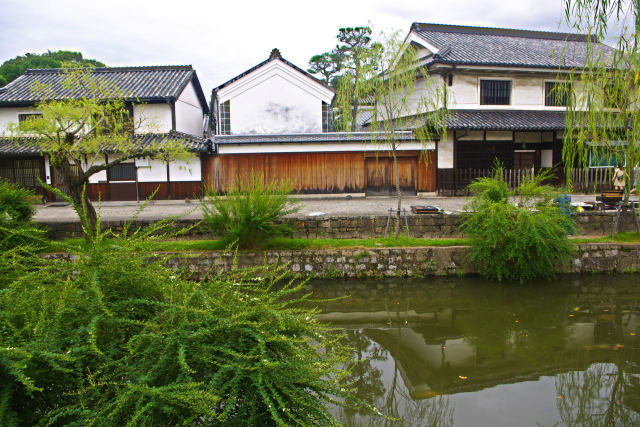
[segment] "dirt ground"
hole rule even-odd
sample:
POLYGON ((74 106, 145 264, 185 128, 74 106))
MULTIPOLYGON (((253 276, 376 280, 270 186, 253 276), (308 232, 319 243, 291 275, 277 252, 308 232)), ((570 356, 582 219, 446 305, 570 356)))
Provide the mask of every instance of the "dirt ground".
MULTIPOLYGON (((345 196, 338 197, 318 196, 314 197, 304 196, 300 199, 301 210, 296 216, 351 216, 374 215, 386 215, 389 209, 397 206, 397 200, 393 197, 354 197, 348 200, 345 196)), ((186 218, 193 219, 201 218, 201 214, 198 201, 192 201, 186 204, 184 200, 176 201, 152 201, 138 217, 142 220, 155 220, 174 215, 185 215, 186 218)), ((466 197, 403 197, 402 206, 410 212, 410 205, 431 205, 449 212, 460 211, 468 200, 466 197)), ((69 222, 78 220, 77 215, 69 205, 60 203, 52 203, 45 205, 38 206, 35 218, 37 222, 69 222)), ((101 213, 103 221, 127 220, 131 218, 141 204, 134 202, 102 202, 101 213)), ((595 195, 572 195, 572 202, 595 202, 595 195)))

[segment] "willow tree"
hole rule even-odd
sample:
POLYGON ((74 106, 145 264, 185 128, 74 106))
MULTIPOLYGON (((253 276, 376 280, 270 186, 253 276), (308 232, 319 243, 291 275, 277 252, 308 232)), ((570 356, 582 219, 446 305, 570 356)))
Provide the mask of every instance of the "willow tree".
MULTIPOLYGON (((585 66, 570 73, 571 82, 558 92, 557 96, 571 95, 567 109, 563 151, 563 158, 570 184, 570 169, 574 167, 588 168, 593 160, 610 165, 620 164, 625 172, 627 183, 624 194, 624 206, 628 202, 630 191, 640 163, 640 117, 638 108, 640 103, 640 53, 638 43, 640 35, 640 0, 627 1, 619 0, 564 0, 567 22, 580 32, 594 34, 595 40, 587 46, 585 66), (611 49, 598 43, 610 36, 610 29, 615 28, 611 21, 624 22, 631 19, 632 27, 623 26, 621 32, 615 35, 617 48, 611 49), (575 89, 567 94, 567 88, 575 89)), ((615 236, 622 207, 620 205, 612 234, 615 236)))
POLYGON ((401 217, 402 197, 398 165, 398 152, 402 144, 399 131, 412 130, 415 138, 419 141, 422 148, 421 159, 428 167, 429 159, 425 152, 429 143, 441 138, 446 138, 446 124, 447 112, 445 98, 446 87, 442 79, 431 75, 426 68, 418 65, 418 54, 415 48, 401 39, 398 32, 394 32, 389 35, 381 34, 382 43, 376 58, 376 67, 380 72, 366 83, 373 99, 374 112, 370 127, 372 144, 379 148, 386 148, 392 158, 397 200, 395 236, 399 235, 401 217))
POLYGON ((73 67, 61 70, 60 88, 55 88, 48 84, 36 83, 31 88, 32 93, 41 101, 34 107, 38 113, 23 121, 8 125, 18 144, 23 142, 23 136, 29 136, 38 149, 49 156, 50 162, 66 186, 69 196, 77 206, 85 209, 89 228, 95 230, 97 219, 96 212, 85 190, 91 176, 128 160, 140 157, 159 158, 167 161, 187 155, 183 140, 166 138, 162 141, 140 144, 133 135, 139 128, 154 129, 153 119, 146 117, 133 117, 125 100, 128 96, 114 85, 95 77, 92 73, 93 68, 73 67), (106 161, 106 153, 115 153, 106 161))

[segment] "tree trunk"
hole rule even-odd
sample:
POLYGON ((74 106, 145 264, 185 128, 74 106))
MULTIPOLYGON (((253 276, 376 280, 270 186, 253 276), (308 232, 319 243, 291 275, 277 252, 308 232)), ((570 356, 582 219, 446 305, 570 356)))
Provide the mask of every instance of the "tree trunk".
POLYGON ((359 104, 357 98, 354 97, 352 109, 351 133, 356 131, 358 104, 359 104))
POLYGON ((399 173, 397 155, 395 142, 392 145, 392 150, 394 169, 395 182, 397 198, 397 209, 396 214, 395 233, 395 237, 398 239, 401 225, 401 210, 402 196, 399 179, 399 173))
POLYGON ((84 193, 86 183, 87 185, 87 180, 82 180, 78 177, 76 172, 68 160, 64 159, 61 163, 59 168, 61 176, 68 189, 69 196, 77 207, 83 212, 86 217, 86 222, 85 226, 89 228, 87 231, 92 233, 95 229, 97 222, 97 215, 94 207, 88 196, 84 193))

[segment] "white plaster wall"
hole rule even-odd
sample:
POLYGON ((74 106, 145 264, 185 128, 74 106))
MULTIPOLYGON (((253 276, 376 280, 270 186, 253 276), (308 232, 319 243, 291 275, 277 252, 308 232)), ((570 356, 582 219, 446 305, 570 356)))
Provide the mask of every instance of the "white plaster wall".
MULTIPOLYGON (((238 154, 261 153, 287 153, 310 152, 327 152, 382 151, 387 150, 387 146, 383 144, 343 143, 344 144, 328 143, 318 143, 316 144, 222 144, 218 146, 218 150, 219 154, 238 154)), ((408 150, 435 150, 435 143, 429 142, 423 145, 418 142, 402 143, 398 148, 399 151, 408 150)))
POLYGON ((438 143, 437 162, 437 167, 442 169, 453 168, 454 150, 453 133, 448 131, 446 140, 442 140, 438 143))
POLYGON ((44 158, 45 180, 47 184, 51 185, 52 183, 51 170, 51 166, 49 156, 45 154, 44 158))
MULTIPOLYGON (((419 114, 428 111, 432 111, 442 107, 444 104, 444 92, 443 88, 444 82, 441 76, 435 75, 416 81, 414 88, 414 93, 408 95, 408 100, 407 115, 412 114, 419 114)), ((405 115, 405 113, 401 111, 401 115, 405 115)))
POLYGON ((169 169, 170 181, 174 182, 183 181, 201 181, 201 165, 200 158, 193 154, 191 157, 185 160, 174 161, 169 163, 169 169))
POLYGON ((482 131, 468 131, 470 132, 459 131, 458 134, 458 140, 478 140, 482 141, 484 138, 484 132, 482 131))
POLYGON ((136 159, 135 162, 138 169, 138 178, 139 182, 167 182, 167 167, 165 162, 158 160, 144 158, 142 159, 136 159))
POLYGON ((484 73, 480 74, 462 73, 453 73, 453 85, 448 88, 448 99, 450 108, 465 109, 486 109, 543 110, 553 110, 562 111, 566 107, 548 107, 544 105, 544 90, 545 82, 557 80, 552 76, 548 75, 533 76, 525 76, 502 73, 484 73), (480 105, 480 80, 508 80, 512 81, 511 105, 507 106, 499 105, 480 105))
POLYGON ((0 107, 0 135, 9 135, 7 128, 10 123, 18 124, 18 115, 22 113, 32 113, 38 111, 33 107, 0 107))
POLYGON ((231 133, 236 134, 266 134, 289 133, 309 133, 322 131, 322 101, 301 89, 289 83, 287 79, 280 75, 275 75, 258 85, 230 100, 231 120, 231 133))
POLYGON ((486 135, 487 140, 494 141, 511 141, 514 134, 510 131, 488 131, 487 130, 486 135))
POLYGON ((549 149, 543 149, 545 150, 541 150, 541 167, 545 168, 548 167, 552 167, 553 165, 553 150, 549 149))
POLYGON ((172 118, 170 105, 166 103, 160 103, 158 104, 137 104, 133 106, 135 125, 136 123, 136 133, 164 133, 172 130, 172 118))
POLYGON ((231 134, 261 134, 322 132, 322 102, 330 103, 333 97, 333 92, 316 81, 294 69, 280 60, 275 60, 268 63, 219 91, 218 98, 220 104, 230 100, 231 134))
POLYGON ((518 143, 538 143, 542 142, 542 133, 538 132, 516 132, 515 135, 515 142, 518 143))
POLYGON ((175 105, 176 119, 176 130, 185 133, 197 136, 203 136, 203 119, 204 113, 201 106, 192 83, 190 82, 185 88, 176 101, 175 105))
MULTIPOLYGON (((89 183, 107 182, 107 175, 106 171, 101 171, 94 174, 89 177, 89 183)), ((97 165, 104 165, 104 159, 102 156, 98 156, 92 160, 87 164, 84 165, 83 170, 87 170, 90 166, 97 165)))

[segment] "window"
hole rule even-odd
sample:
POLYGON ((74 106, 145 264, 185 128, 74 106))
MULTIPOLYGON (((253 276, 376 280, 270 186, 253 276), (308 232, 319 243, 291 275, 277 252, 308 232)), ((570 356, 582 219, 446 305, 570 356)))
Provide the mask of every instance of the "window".
POLYGON ((37 119, 42 117, 42 113, 21 113, 23 114, 18 114, 18 119, 19 123, 29 120, 37 119))
POLYGON ((121 163, 116 165, 112 167, 107 170, 107 177, 108 181, 135 181, 136 177, 135 164, 132 162, 128 163, 121 163))
POLYGON ((330 126, 330 106, 326 102, 322 102, 322 132, 329 132, 331 131, 330 126))
POLYGON ((570 83, 566 82, 545 82, 545 106, 567 106, 571 89, 570 83))
POLYGON ((227 100, 220 105, 220 134, 225 135, 231 134, 230 119, 230 100, 227 100))
POLYGON ((480 101, 480 105, 510 105, 511 80, 481 80, 480 101))
POLYGON ((589 168, 612 168, 618 165, 626 165, 624 153, 607 153, 600 150, 590 150, 590 161, 589 168))

